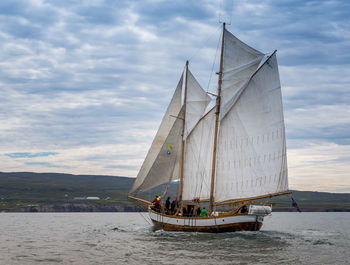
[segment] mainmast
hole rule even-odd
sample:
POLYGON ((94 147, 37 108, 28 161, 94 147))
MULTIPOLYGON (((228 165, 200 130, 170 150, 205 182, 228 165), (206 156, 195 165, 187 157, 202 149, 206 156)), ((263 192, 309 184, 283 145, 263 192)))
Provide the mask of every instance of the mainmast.
MULTIPOLYGON (((225 23, 223 23, 222 42, 220 61, 220 65, 218 83, 218 89, 216 101, 216 113, 215 128, 214 136, 213 157, 212 162, 211 183, 210 192, 209 211, 209 215, 213 212, 214 202, 214 188, 215 178, 216 160, 217 140, 218 136, 219 114, 220 114, 221 94, 222 79, 223 73, 223 57, 224 49, 225 27, 225 23)), ((186 79, 186 85, 187 83, 187 77, 186 79)))
POLYGON ((184 169, 184 160, 185 152, 184 154, 185 144, 184 135, 185 125, 186 111, 187 95, 188 77, 188 66, 189 62, 187 61, 186 60, 186 64, 185 83, 184 101, 183 108, 183 119, 182 138, 182 145, 181 164, 180 185, 179 194, 179 201, 180 207, 182 204, 183 187, 184 169))

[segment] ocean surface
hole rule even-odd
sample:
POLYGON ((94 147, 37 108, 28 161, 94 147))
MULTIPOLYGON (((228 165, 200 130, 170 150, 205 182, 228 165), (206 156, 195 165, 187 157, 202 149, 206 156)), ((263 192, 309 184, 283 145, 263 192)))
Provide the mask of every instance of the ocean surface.
POLYGON ((188 265, 195 264, 350 264, 350 213, 275 213, 271 216, 266 217, 261 232, 242 232, 217 234, 153 231, 147 213, 0 213, 0 264, 139 264, 184 264, 188 265))

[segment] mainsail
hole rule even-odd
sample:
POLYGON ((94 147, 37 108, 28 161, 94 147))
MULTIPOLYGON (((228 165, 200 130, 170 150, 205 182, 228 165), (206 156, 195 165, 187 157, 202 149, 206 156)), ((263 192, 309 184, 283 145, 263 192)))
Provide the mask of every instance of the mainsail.
POLYGON ((239 91, 235 101, 231 103, 231 107, 222 119, 220 123, 220 131, 218 139, 217 166, 215 188, 215 201, 223 201, 227 200, 252 197, 280 192, 288 190, 286 151, 286 145, 283 112, 280 84, 276 56, 274 53, 262 66, 243 88, 239 91))
POLYGON ((227 104, 236 94, 239 89, 244 86, 254 72, 255 72, 264 56, 264 54, 254 49, 241 41, 232 34, 229 31, 225 30, 223 62, 223 78, 221 96, 221 115, 226 113, 226 109, 228 108, 227 104))
POLYGON ((228 200, 253 197, 286 191, 288 187, 285 134, 281 90, 277 62, 275 53, 267 59, 259 69, 258 67, 264 58, 264 54, 254 49, 241 41, 225 29, 223 65, 223 74, 220 120, 217 153, 215 181, 215 192, 214 197, 216 202, 228 200))

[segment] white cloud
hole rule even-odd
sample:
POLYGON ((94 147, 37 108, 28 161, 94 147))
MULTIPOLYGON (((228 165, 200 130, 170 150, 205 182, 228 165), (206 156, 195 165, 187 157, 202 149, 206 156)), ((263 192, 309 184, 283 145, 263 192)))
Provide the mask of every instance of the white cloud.
POLYGON ((350 145, 339 145, 325 142, 309 143, 303 140, 304 146, 297 149, 288 149, 288 156, 290 188, 300 190, 326 191, 331 192, 336 192, 345 191, 350 189, 350 145))

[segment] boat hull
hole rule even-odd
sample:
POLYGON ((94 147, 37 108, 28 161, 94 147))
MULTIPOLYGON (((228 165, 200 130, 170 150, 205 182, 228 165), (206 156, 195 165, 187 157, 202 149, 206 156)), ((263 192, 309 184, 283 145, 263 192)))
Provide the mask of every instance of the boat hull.
POLYGON ((194 232, 201 232, 218 233, 225 232, 248 231, 257 231, 261 229, 263 222, 263 216, 253 215, 236 215, 216 217, 184 217, 164 215, 161 214, 152 210, 149 210, 150 219, 151 219, 154 225, 155 230, 175 231, 194 232))

